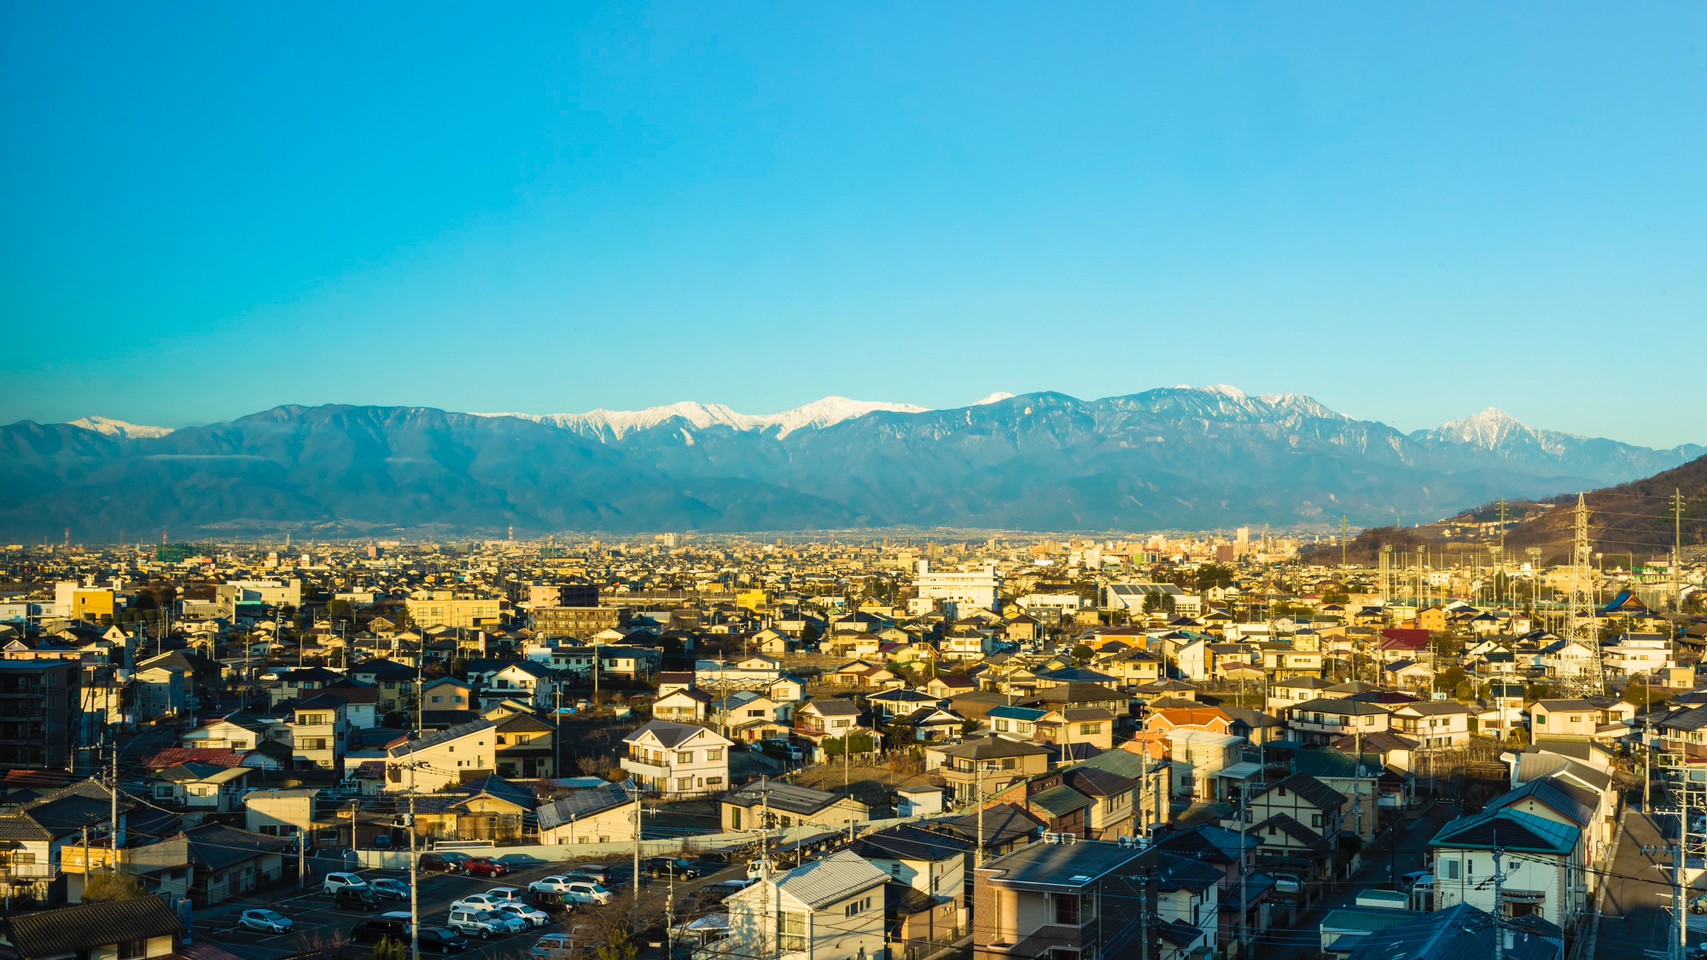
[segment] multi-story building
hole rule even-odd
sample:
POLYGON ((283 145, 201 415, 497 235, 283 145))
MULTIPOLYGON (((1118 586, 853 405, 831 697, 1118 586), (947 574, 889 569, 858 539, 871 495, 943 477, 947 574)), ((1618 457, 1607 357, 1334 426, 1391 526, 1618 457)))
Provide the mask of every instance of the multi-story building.
POLYGON ((1508 918, 1535 915, 1568 930, 1585 907, 1588 887, 1584 882, 1579 829, 1574 826, 1514 809, 1502 808, 1456 819, 1444 826, 1429 844, 1434 853, 1434 893, 1436 909, 1447 909, 1462 902, 1508 918), (1502 878, 1498 884, 1489 881, 1496 876, 1502 878))
POLYGON ((418 739, 398 741, 387 748, 385 790, 431 792, 496 772, 496 721, 483 718, 422 736, 418 739))
POLYGON ((1391 723, 1395 731, 1416 741, 1418 750, 1431 750, 1461 747, 1468 743, 1471 708, 1453 701, 1429 701, 1403 705, 1393 711, 1391 723))
POLYGON ((568 637, 586 640, 603 631, 619 627, 621 623, 621 611, 616 607, 552 605, 548 606, 535 606, 532 611, 533 627, 536 634, 543 637, 568 637))
POLYGON ((422 627, 441 626, 457 629, 471 629, 498 623, 501 617, 501 600, 497 598, 457 598, 436 593, 425 598, 407 600, 405 604, 409 614, 414 623, 422 627))
POLYGON ((963 613, 976 609, 999 611, 999 594, 1004 580, 993 564, 987 564, 980 570, 968 572, 932 572, 928 560, 920 560, 914 582, 919 600, 939 600, 953 605, 963 613))
POLYGON ((0 768, 36 769, 65 769, 82 738, 82 667, 77 661, 40 659, 36 660, 0 660, 0 768))
POLYGON ((304 701, 295 708, 290 727, 292 738, 293 764, 297 769, 314 769, 342 774, 349 727, 345 715, 346 706, 343 700, 327 694, 321 694, 304 701))
POLYGON ((729 936, 695 955, 695 960, 718 960, 751 957, 782 957, 798 960, 882 960, 886 958, 884 885, 891 876, 845 849, 779 875, 766 878, 727 898, 729 936))
POLYGON ((624 738, 624 752, 620 764, 644 792, 678 795, 699 795, 725 792, 729 784, 729 749, 731 741, 706 728, 666 721, 654 720, 640 727, 624 738))

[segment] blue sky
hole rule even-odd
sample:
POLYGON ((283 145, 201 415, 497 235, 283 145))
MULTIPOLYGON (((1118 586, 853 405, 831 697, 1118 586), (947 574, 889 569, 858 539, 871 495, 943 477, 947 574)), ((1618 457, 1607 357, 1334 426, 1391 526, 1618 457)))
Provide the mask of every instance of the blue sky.
POLYGON ((999 391, 1057 390, 1090 398, 1179 383, 1230 383, 1251 392, 1307 392, 1340 411, 1412 430, 1496 405, 1536 425, 1659 445, 1707 440, 1707 408, 1694 396, 1707 347, 1706 8, 1698 4, 1510 5, 1252 4, 692 4, 654 6, 387 4, 9 4, 0 10, 0 316, 0 419, 64 420, 93 413, 166 426, 224 419, 287 402, 408 403, 478 411, 570 412, 698 399, 766 413, 830 394, 953 407, 999 391))

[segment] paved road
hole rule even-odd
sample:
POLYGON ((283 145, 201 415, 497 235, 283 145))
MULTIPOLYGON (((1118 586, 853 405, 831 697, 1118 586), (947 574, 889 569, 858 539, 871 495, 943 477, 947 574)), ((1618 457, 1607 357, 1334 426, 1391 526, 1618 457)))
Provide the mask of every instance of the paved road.
MULTIPOLYGON (((1606 881, 1608 885, 1595 951, 1595 960, 1634 960, 1647 952, 1662 956, 1676 923, 1671 911, 1672 897, 1670 854, 1661 850, 1668 841, 1662 837, 1660 826, 1645 814, 1632 809, 1626 816, 1624 830, 1606 881)), ((1700 942, 1698 933, 1690 941, 1700 942)))
POLYGON ((1332 910, 1353 907, 1358 892, 1380 888, 1391 889, 1391 878, 1424 868, 1428 842, 1446 822, 1458 815, 1459 807, 1455 804, 1439 804, 1422 814, 1401 823, 1397 841, 1392 848, 1373 855, 1345 882, 1297 917, 1289 926, 1273 926, 1260 937, 1256 953, 1265 960, 1312 960, 1320 954, 1320 924, 1325 915, 1332 910))
MULTIPOLYGON (((249 960, 274 960, 328 943, 337 932, 346 933, 368 914, 336 908, 331 897, 319 891, 316 880, 303 889, 269 893, 196 911, 193 918, 194 936, 221 946, 249 960), (271 908, 293 919, 295 927, 290 934, 274 935, 236 929, 236 919, 244 909, 271 908)), ((533 880, 572 869, 578 861, 529 867, 495 879, 448 874, 426 874, 419 882, 418 913, 423 926, 443 926, 452 900, 500 886, 526 887, 533 880)), ((626 871, 629 863, 609 863, 619 875, 610 886, 615 897, 610 907, 582 907, 561 922, 488 941, 471 938, 466 956, 502 960, 523 957, 542 934, 565 931, 588 921, 585 911, 630 909, 634 893, 626 871)), ((641 913, 645 915, 660 914, 671 886, 667 881, 645 883, 640 892, 641 913)), ((717 874, 694 881, 677 882, 672 890, 678 900, 707 884, 744 875, 744 866, 728 866, 717 874)), ((362 870, 357 872, 370 880, 385 877, 407 880, 404 871, 362 870)), ((384 902, 380 911, 408 911, 408 900, 384 902)), ((371 952, 371 945, 350 945, 359 957, 371 952)), ((318 859, 314 872, 318 878, 327 862, 318 859)))

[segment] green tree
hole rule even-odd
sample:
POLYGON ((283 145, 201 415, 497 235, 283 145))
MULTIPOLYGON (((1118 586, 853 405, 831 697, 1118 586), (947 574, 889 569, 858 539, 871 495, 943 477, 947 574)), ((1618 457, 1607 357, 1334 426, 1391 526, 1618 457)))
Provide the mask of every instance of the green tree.
POLYGON ((1198 568, 1196 576, 1196 590, 1205 591, 1218 587, 1231 587, 1237 584, 1233 570, 1225 565, 1213 564, 1206 564, 1198 568))
POLYGON ((83 895, 83 902, 94 903, 113 902, 134 899, 144 896, 145 892, 141 884, 135 877, 115 872, 96 872, 88 875, 83 895))
POLYGON ((1081 643, 1074 646, 1070 652, 1070 655, 1075 664, 1082 666, 1089 663, 1094 658, 1094 650, 1087 644, 1081 643))
POLYGON ((1350 602, 1350 595, 1342 588, 1335 587, 1325 592, 1322 596, 1322 602, 1329 604, 1345 604, 1350 602))
POLYGON ((1164 593, 1148 593, 1142 603, 1142 611, 1147 614, 1159 612, 1170 615, 1175 612, 1175 602, 1172 595, 1164 593))

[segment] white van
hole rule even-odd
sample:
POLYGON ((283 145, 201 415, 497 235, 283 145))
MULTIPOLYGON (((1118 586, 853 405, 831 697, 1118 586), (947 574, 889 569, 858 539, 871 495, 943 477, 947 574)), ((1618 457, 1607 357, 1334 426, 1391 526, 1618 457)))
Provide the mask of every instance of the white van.
POLYGON ((488 939, 493 935, 507 929, 508 924, 504 919, 494 916, 489 912, 463 908, 451 910, 446 926, 450 929, 466 936, 476 936, 482 939, 488 939))

